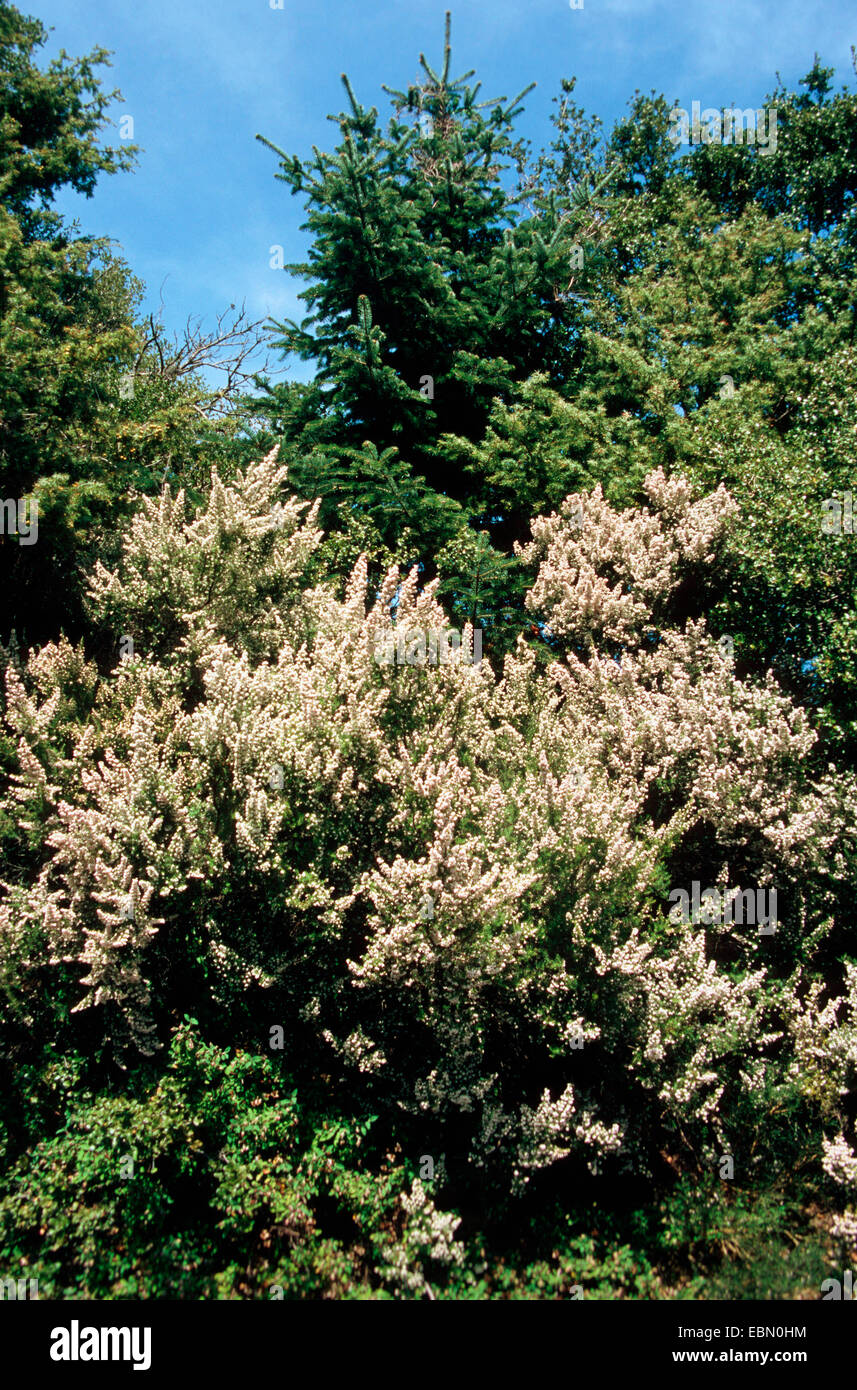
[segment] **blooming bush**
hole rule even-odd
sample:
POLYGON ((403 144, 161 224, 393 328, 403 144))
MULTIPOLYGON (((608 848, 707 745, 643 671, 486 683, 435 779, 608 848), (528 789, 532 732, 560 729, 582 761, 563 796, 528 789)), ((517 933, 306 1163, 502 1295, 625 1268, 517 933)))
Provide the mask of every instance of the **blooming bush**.
MULTIPOLYGON (((362 558, 341 595, 310 566, 321 539, 312 509, 289 496, 274 452, 227 486, 215 474, 207 504, 190 518, 182 494, 141 502, 115 573, 98 566, 89 584, 92 615, 112 652, 130 636, 133 653, 100 669, 64 640, 27 655, 5 650, 5 750, 10 769, 3 821, 11 851, 0 907, 0 975, 9 1004, 7 1027, 71 1047, 94 1038, 108 1065, 158 1067, 178 1013, 190 1009, 225 1042, 266 1053, 273 1024, 283 1029, 287 1065, 336 1094, 360 1097, 422 1152, 442 1156, 502 1201, 521 1199, 535 1175, 562 1165, 572 1183, 661 1173, 664 1155, 681 1169, 714 1173, 725 1154, 745 1179, 781 1165, 776 1117, 788 1110, 828 1171, 853 1188, 845 1101, 857 1072, 857 972, 837 966, 837 939, 853 858, 857 791, 851 778, 817 766, 810 720, 775 684, 745 681, 688 597, 708 564, 721 562, 736 506, 724 489, 697 499, 686 482, 653 472, 645 486, 651 507, 616 512, 597 489, 538 520, 520 558, 534 573, 528 601, 546 641, 520 643, 499 669, 472 661, 473 629, 442 664, 378 663, 378 646, 448 626, 432 585, 392 568, 374 591, 362 558), (699 879, 726 888, 776 887, 780 916, 770 936, 742 922, 714 930, 669 918, 669 889, 699 879)), ((379 1276, 406 1292, 424 1289, 426 1261, 447 1269, 462 1263, 455 1218, 435 1206, 442 1176, 431 1196, 418 1179, 399 1201, 410 1235, 376 1247, 379 1276)))

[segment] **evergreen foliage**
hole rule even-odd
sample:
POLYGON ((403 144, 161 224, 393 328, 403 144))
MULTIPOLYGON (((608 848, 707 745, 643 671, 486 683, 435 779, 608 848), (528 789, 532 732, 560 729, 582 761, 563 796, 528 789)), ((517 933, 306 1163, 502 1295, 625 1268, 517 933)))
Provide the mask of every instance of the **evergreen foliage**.
POLYGON ((317 366, 312 382, 276 384, 260 371, 250 399, 243 321, 173 343, 139 311, 143 287, 106 241, 82 238, 51 209, 54 194, 130 168, 135 151, 99 143, 111 97, 99 86, 106 53, 36 65, 45 29, 0 0, 0 476, 4 497, 36 501, 39 537, 0 536, 4 615, 0 658, 0 1271, 24 1269, 56 1298, 796 1298, 857 1258, 857 959, 854 910, 857 711, 857 562, 846 510, 856 430, 854 266, 857 97, 816 60, 796 93, 777 86, 778 146, 674 148, 668 98, 639 94, 606 138, 563 80, 546 149, 534 153, 516 134, 525 95, 483 101, 472 71, 454 78, 448 16, 441 63, 391 98, 390 120, 361 104, 348 79, 333 152, 278 156, 280 178, 306 205, 305 320, 271 328, 278 349, 317 366), (221 346, 238 341, 222 390, 202 378, 221 346))

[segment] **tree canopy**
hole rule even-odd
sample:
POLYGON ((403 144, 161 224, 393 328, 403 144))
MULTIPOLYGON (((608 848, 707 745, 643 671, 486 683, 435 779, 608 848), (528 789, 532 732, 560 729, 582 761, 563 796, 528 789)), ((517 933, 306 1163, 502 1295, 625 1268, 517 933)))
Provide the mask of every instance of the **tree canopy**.
POLYGON ((51 205, 60 188, 91 194, 99 175, 130 171, 135 151, 101 143, 111 97, 100 83, 106 52, 38 65, 45 29, 0 0, 0 449, 4 622, 0 637, 0 1268, 26 1269, 55 1298, 814 1298, 824 1276, 857 1259, 857 961, 854 900, 857 793, 857 589, 851 468, 856 427, 854 283, 857 96, 816 59, 796 92, 774 88, 767 141, 676 146, 668 96, 637 93, 611 133, 576 104, 574 79, 563 80, 543 150, 517 134, 527 93, 484 101, 473 71, 453 77, 449 16, 440 63, 390 99, 387 123, 345 83, 333 150, 276 154, 279 178, 305 205, 304 320, 260 327, 233 303, 210 329, 193 319, 177 334, 141 307, 145 289, 108 240, 83 237, 51 205), (316 365, 312 381, 277 383, 254 356, 262 346, 316 365))

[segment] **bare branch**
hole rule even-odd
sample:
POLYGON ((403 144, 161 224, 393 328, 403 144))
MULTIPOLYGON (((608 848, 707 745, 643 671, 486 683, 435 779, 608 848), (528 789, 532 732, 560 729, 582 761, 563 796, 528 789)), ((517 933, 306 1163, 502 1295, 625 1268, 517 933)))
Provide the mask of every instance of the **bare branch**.
POLYGON ((147 369, 163 380, 171 382, 194 378, 205 378, 207 389, 194 404, 195 411, 205 418, 227 414, 235 407, 239 396, 256 375, 268 370, 267 352, 258 360, 270 339, 265 320, 250 321, 244 305, 239 309, 233 304, 219 314, 213 329, 205 329, 201 318, 189 316, 183 330, 169 335, 163 325, 162 316, 150 313, 143 326, 141 347, 134 372, 144 376, 147 369))

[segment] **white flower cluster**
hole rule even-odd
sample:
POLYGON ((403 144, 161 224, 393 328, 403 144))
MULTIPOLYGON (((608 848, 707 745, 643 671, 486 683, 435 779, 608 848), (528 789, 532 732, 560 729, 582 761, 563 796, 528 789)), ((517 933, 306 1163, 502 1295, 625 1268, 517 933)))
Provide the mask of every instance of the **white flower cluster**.
POLYGON ((857 1155, 840 1132, 834 1141, 823 1140, 824 1157, 822 1163, 825 1172, 839 1184, 857 1188, 857 1155))
POLYGON ((823 1155, 822 1165, 825 1173, 845 1190, 844 1195, 848 1204, 834 1219, 831 1229, 834 1238, 840 1240, 847 1251, 857 1254, 857 1153, 840 1132, 833 1141, 823 1139, 823 1155))
MULTIPOLYGON (((370 587, 366 558, 355 567, 343 596, 304 577, 319 538, 313 509, 284 495, 285 474, 273 454, 228 485, 215 477, 208 503, 190 520, 182 497, 141 504, 116 573, 96 570, 91 599, 100 621, 134 637, 136 655, 104 678, 64 641, 29 656, 5 652, 5 734, 19 761, 6 793, 7 811, 26 827, 46 826, 44 865, 26 891, 10 880, 0 891, 0 979, 16 975, 25 1001, 43 968, 76 965, 80 1008, 97 1009, 116 1048, 156 1046, 155 972, 169 968, 172 923, 188 921, 215 1000, 262 989, 286 991, 334 1065, 361 1070, 409 1115, 470 1125, 470 1161, 499 1168, 519 1191, 533 1172, 574 1154, 598 1173, 617 1158, 645 1167, 650 1131, 668 1126, 699 1152, 725 1152, 736 1095, 764 1116, 766 1097, 788 1087, 827 1115, 838 1114, 857 1056, 857 970, 849 966, 846 994, 824 1003, 812 961, 836 927, 838 894, 853 857, 857 792, 836 772, 814 785, 804 770, 816 739, 807 717, 775 684, 744 682, 701 620, 669 626, 669 601, 684 575, 716 554, 736 507, 723 489, 696 501, 687 482, 654 473, 645 484, 652 509, 618 512, 596 491, 535 522, 525 558, 539 566, 528 602, 569 651, 545 671, 524 639, 496 673, 486 659, 417 667, 374 659, 399 633, 444 631, 447 620, 431 586, 394 569, 370 587), (703 931, 669 920, 665 883, 774 883, 778 889, 777 971, 758 932, 732 925, 727 960, 710 953, 703 931), (688 858, 704 842, 705 864, 688 858)), ((412 1218, 423 1250, 456 1250, 442 1219, 414 1189, 412 1218)))
POLYGON ((463 1264, 465 1255, 464 1246, 454 1237, 461 1220, 451 1214, 438 1211, 419 1178, 412 1181, 411 1192, 401 1194, 400 1203, 406 1219, 402 1238, 386 1245, 381 1252, 381 1276, 394 1286, 416 1294, 427 1287, 425 1263, 430 1260, 446 1266, 463 1264))

